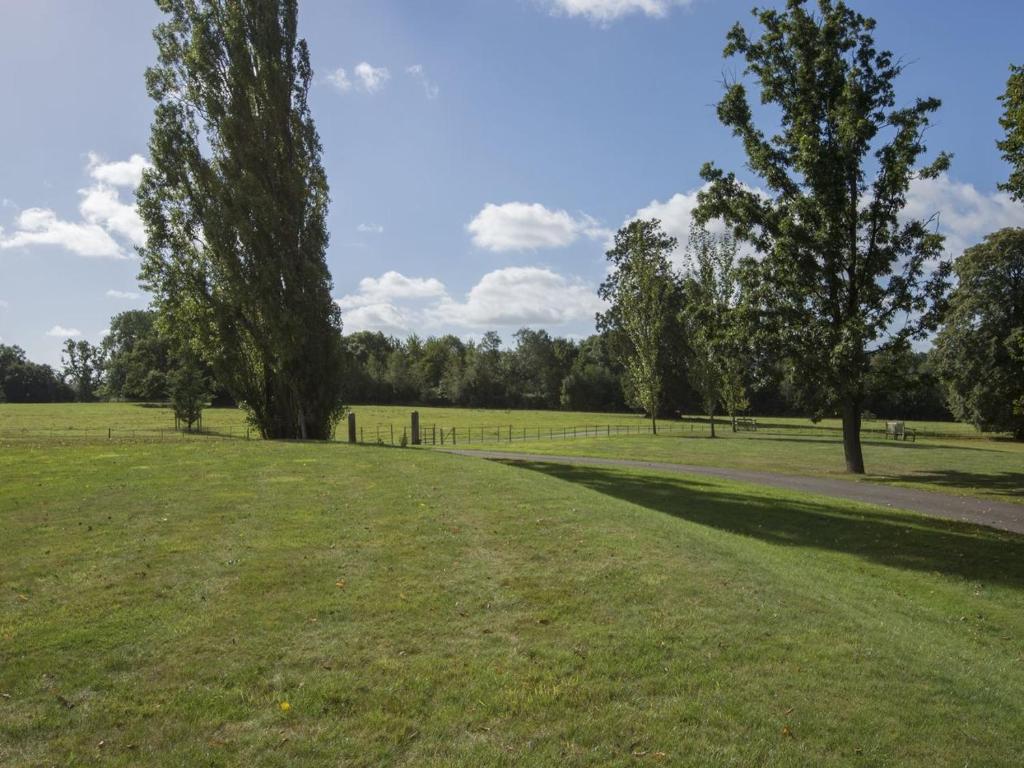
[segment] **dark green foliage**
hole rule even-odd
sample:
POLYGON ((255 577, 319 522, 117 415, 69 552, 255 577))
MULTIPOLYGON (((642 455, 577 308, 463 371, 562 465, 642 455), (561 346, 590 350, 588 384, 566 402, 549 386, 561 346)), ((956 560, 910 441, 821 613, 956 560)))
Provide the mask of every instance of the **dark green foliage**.
POLYGON ((453 336, 433 337, 424 341, 414 335, 403 342, 376 332, 358 332, 343 338, 349 361, 350 399, 363 404, 423 404, 491 408, 511 408, 623 410, 621 368, 612 362, 608 340, 595 335, 579 343, 528 328, 514 333, 515 347, 503 350, 501 338, 491 330, 477 342, 464 342, 453 336))
POLYGON ((953 266, 959 282, 951 295, 945 324, 938 336, 934 353, 939 374, 946 388, 950 408, 957 419, 974 424, 981 431, 1012 431, 1018 439, 1024 439, 1024 228, 1008 228, 990 235, 980 244, 966 250, 953 266))
POLYGON ((210 384, 203 372, 200 363, 186 356, 178 364, 167 376, 167 384, 175 417, 190 433, 201 417, 202 412, 210 398, 210 384))
POLYGON ((915 352, 907 346, 901 347, 889 347, 872 354, 865 385, 864 410, 886 420, 943 421, 951 420, 952 416, 947 406, 944 391, 935 368, 934 353, 915 352))
POLYGON ((562 382, 561 404, 564 409, 578 411, 612 412, 626 409, 621 381, 622 368, 614 362, 610 352, 609 345, 605 337, 594 335, 582 341, 569 373, 562 382))
POLYGON ((680 305, 680 291, 678 281, 668 258, 678 246, 677 240, 663 232, 657 219, 630 222, 616 233, 614 246, 606 255, 613 271, 599 288, 599 294, 611 307, 596 318, 599 330, 618 332, 627 343, 626 353, 622 359, 627 379, 627 395, 651 417, 652 429, 656 432, 656 419, 662 400, 664 381, 662 370, 672 355, 671 347, 680 343, 680 335, 674 332, 680 305))
POLYGON ((1011 166, 1011 173, 1007 182, 1000 185, 1001 189, 1008 192, 1017 200, 1024 202, 1024 66, 1011 66, 1011 73, 1005 92, 1000 98, 1004 110, 999 122, 1006 134, 1004 139, 997 143, 1003 157, 1011 166))
POLYGON ((81 402, 90 402, 96 400, 102 380, 103 366, 102 350, 85 340, 74 341, 68 338, 64 344, 62 358, 62 375, 75 393, 75 399, 81 402))
POLYGON ((34 363, 28 360, 25 351, 19 347, 0 344, 0 402, 22 403, 65 402, 75 399, 75 392, 50 366, 34 363))
POLYGON ((808 11, 806 0, 788 0, 784 10, 755 10, 764 34, 754 41, 739 24, 729 32, 725 56, 742 55, 746 72, 758 82, 761 103, 772 105, 781 120, 776 134, 769 136, 756 126, 744 84, 730 83, 718 108, 719 119, 743 142, 749 168, 767 188, 762 196, 709 162, 701 171, 709 187, 700 194, 699 220, 720 217, 763 255, 758 291, 752 300, 764 313, 758 328, 779 338, 784 355, 793 363, 803 402, 815 413, 842 410, 847 468, 853 472, 864 472, 860 438, 860 417, 871 350, 922 336, 935 321, 929 308, 944 288, 948 266, 937 266, 943 240, 926 222, 902 217, 910 182, 917 176, 932 177, 948 167, 949 157, 943 154, 924 169, 914 170, 925 151, 924 135, 940 101, 920 98, 907 107, 897 107, 894 83, 904 67, 890 52, 876 50, 873 37, 875 23, 833 0, 819 0, 817 14, 808 11))
POLYGON ((498 407, 506 404, 511 383, 505 379, 505 363, 501 348, 501 340, 496 332, 488 331, 481 339, 479 343, 467 345, 465 363, 462 369, 462 381, 459 388, 460 402, 465 405, 473 407, 488 408, 498 407))
POLYGON ((139 209, 148 233, 140 279, 154 295, 164 331, 211 366, 216 377, 247 410, 263 437, 327 439, 341 413, 342 357, 340 312, 330 297, 331 283, 325 260, 328 187, 321 163, 321 146, 306 99, 313 77, 306 43, 297 37, 297 0, 157 0, 167 18, 153 33, 159 50, 158 64, 145 74, 149 94, 157 102, 149 144, 153 167, 145 173, 138 191, 139 209))
POLYGON ((540 409, 556 409, 560 407, 562 382, 570 371, 576 351, 571 342, 560 338, 552 338, 546 331, 523 328, 515 333, 516 349, 510 359, 510 381, 516 382, 515 388, 517 407, 540 409))
POLYGON ((158 330, 156 313, 148 310, 130 310, 112 317, 109 332, 102 342, 105 364, 104 396, 110 399, 141 400, 164 400, 168 397, 167 377, 171 367, 169 342, 158 330))

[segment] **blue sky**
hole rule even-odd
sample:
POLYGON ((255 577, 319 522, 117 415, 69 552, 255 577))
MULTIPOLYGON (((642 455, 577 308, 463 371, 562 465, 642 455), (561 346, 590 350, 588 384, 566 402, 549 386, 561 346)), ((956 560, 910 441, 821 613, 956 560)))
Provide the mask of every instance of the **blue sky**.
MULTIPOLYGON (((574 336, 591 333, 596 287, 605 273, 603 252, 609 233, 636 215, 658 215, 672 232, 685 234, 703 161, 742 170, 741 149, 713 115, 723 76, 739 73, 739 62, 721 59, 725 31, 738 19, 749 25, 751 0, 302 0, 299 20, 318 76, 311 98, 332 191, 330 265, 347 330, 378 328, 394 334, 451 332, 471 337, 493 327, 507 340, 523 324, 574 336)), ((98 342, 113 313, 147 304, 137 285, 132 242, 140 236, 132 207, 134 181, 145 161, 151 111, 141 76, 155 56, 150 33, 160 14, 147 0, 36 0, 0 3, 0 101, 5 107, 0 134, 0 336, 42 362, 58 363, 63 338, 70 333, 98 342)), ((928 136, 930 148, 956 154, 949 176, 913 188, 910 210, 923 216, 938 212, 953 253, 1001 226, 1024 225, 1024 208, 995 191, 1008 172, 996 149, 998 102, 1011 62, 1023 63, 1024 3, 1017 1, 863 0, 852 5, 878 20, 877 40, 910 64, 897 89, 901 100, 937 95, 945 104, 928 136)))

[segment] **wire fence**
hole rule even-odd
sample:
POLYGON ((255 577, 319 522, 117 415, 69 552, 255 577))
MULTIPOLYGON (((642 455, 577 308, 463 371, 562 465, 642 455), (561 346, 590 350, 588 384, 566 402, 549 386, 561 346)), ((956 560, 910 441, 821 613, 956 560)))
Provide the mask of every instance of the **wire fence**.
POLYGON ((711 425, 694 422, 659 421, 656 428, 648 421, 643 423, 629 424, 588 424, 564 426, 524 426, 508 425, 452 427, 429 425, 421 429, 421 440, 424 445, 445 446, 510 443, 533 441, 557 441, 587 438, 608 438, 630 435, 651 435, 655 433, 663 435, 674 435, 709 433, 711 425))
MULTIPOLYGON (((486 425, 420 424, 418 444, 438 447, 604 438, 650 435, 654 432, 651 421, 638 419, 634 422, 545 425, 492 424, 486 425)), ((0 426, 0 440, 72 441, 76 440, 151 441, 165 442, 199 439, 251 440, 260 438, 258 431, 244 425, 217 427, 194 427, 190 430, 168 426, 69 426, 47 425, 0 426)), ((742 418, 738 420, 735 431, 768 436, 815 437, 839 440, 842 436, 842 426, 767 419, 742 418)), ((357 424, 353 442, 366 445, 404 446, 414 444, 411 426, 389 421, 371 424, 357 424)), ((658 420, 656 434, 667 436, 698 436, 710 434, 711 426, 707 417, 691 417, 658 420)), ((960 440, 986 436, 970 433, 952 424, 945 430, 941 425, 913 426, 917 438, 950 439, 960 440)), ((862 436, 867 439, 885 439, 886 421, 873 419, 862 424, 862 436)), ((728 418, 715 419, 716 432, 720 434, 734 431, 734 426, 728 418)), ((339 424, 335 441, 350 441, 344 424, 339 424)))

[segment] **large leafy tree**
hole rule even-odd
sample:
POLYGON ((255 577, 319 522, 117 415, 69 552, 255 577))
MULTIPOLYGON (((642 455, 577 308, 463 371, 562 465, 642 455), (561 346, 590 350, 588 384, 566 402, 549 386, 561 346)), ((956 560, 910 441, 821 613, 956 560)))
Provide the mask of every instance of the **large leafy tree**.
POLYGON ((951 295, 945 323, 937 338, 934 353, 939 375, 946 389, 949 406, 957 418, 974 424, 982 431, 1010 431, 1019 439, 1024 439, 1024 228, 1008 228, 990 235, 980 244, 966 250, 953 266, 959 282, 951 295))
POLYGON ((104 396, 115 399, 140 400, 159 400, 168 397, 167 376, 172 367, 168 340, 158 330, 156 313, 150 310, 129 310, 116 315, 111 319, 110 328, 102 343, 105 365, 104 396))
POLYGON ((342 353, 340 313, 331 298, 331 282, 326 264, 328 187, 321 163, 321 144, 306 100, 312 76, 306 43, 297 37, 297 0, 156 0, 167 17, 155 30, 159 63, 146 72, 147 91, 157 104, 149 144, 153 167, 145 173, 138 192, 139 209, 148 231, 140 279, 153 294, 165 329, 211 366, 217 379, 247 409, 254 424, 266 438, 327 439, 341 411, 342 353))
POLYGON ((84 340, 67 339, 64 344, 62 355, 62 372, 64 379, 74 390, 76 399, 80 402, 90 402, 95 400, 102 382, 103 366, 102 349, 84 340))
POLYGON ((682 321, 687 341, 686 349, 687 373, 692 385, 699 395, 711 426, 711 437, 715 437, 715 414, 720 404, 735 422, 736 414, 747 407, 745 389, 744 330, 740 321, 741 284, 739 279, 738 244, 732 235, 717 235, 696 223, 690 230, 686 255, 686 271, 683 281, 682 321))
POLYGON ((1006 89, 1000 99, 1004 110, 999 123, 1006 133, 1005 138, 998 142, 998 146, 1007 162, 1011 164, 1011 173, 1007 182, 999 187, 1008 192, 1016 199, 1024 202, 1024 66, 1012 66, 1006 89))
POLYGON ((771 137, 758 127, 742 81, 729 84, 717 109, 719 118, 742 141, 749 167, 765 187, 763 193, 748 188, 734 175, 707 163, 701 173, 708 185, 700 196, 699 220, 721 217, 761 253, 759 301, 765 312, 761 328, 774 329, 797 374, 805 404, 819 414, 838 408, 842 416, 846 466, 850 472, 864 472, 859 423, 870 352, 924 333, 932 322, 931 301, 943 289, 946 267, 933 268, 941 255, 942 239, 926 222, 904 216, 908 188, 915 176, 933 177, 949 166, 944 153, 924 168, 916 168, 926 149, 923 136, 940 101, 924 98, 897 108, 894 84, 903 66, 890 52, 877 50, 873 39, 874 21, 833 0, 818 0, 816 14, 805 0, 788 0, 784 10, 754 10, 764 33, 755 41, 739 23, 728 34, 725 56, 739 55, 760 87, 760 99, 780 119, 777 131, 771 137))
POLYGON ((660 406, 664 381, 662 369, 672 343, 679 343, 671 331, 679 306, 679 283, 668 259, 678 245, 677 239, 663 232, 657 219, 632 221, 615 234, 614 247, 606 253, 612 271, 599 288, 599 296, 610 304, 609 309, 596 317, 599 330, 621 333, 629 345, 624 360, 628 387, 636 401, 650 417, 653 432, 657 433, 657 415, 660 406))

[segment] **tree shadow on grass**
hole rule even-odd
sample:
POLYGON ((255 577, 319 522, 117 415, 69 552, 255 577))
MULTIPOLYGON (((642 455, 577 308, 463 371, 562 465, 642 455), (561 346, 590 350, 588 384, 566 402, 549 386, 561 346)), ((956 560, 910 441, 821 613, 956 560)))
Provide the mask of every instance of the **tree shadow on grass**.
POLYGON ((980 488, 992 491, 997 491, 1024 501, 1024 472, 1007 472, 977 473, 954 470, 933 470, 916 472, 899 475, 885 475, 884 481, 911 484, 926 484, 946 487, 959 490, 973 488, 980 488))
POLYGON ((511 465, 574 483, 610 496, 698 524, 784 546, 807 547, 851 554, 886 566, 939 573, 1024 588, 1024 537, 983 527, 844 501, 822 502, 795 495, 782 499, 757 493, 756 488, 745 494, 727 485, 690 478, 631 472, 612 468, 562 465, 536 462, 504 462, 511 465))
MULTIPOLYGON (((862 445, 874 447, 894 448, 908 450, 945 450, 990 452, 995 449, 982 447, 928 443, 929 442, 899 441, 887 440, 880 436, 869 435, 862 438, 862 445)), ((825 444, 842 448, 842 437, 829 438, 814 436, 778 436, 762 434, 728 436, 728 439, 748 439, 760 441, 802 444, 825 444)))

